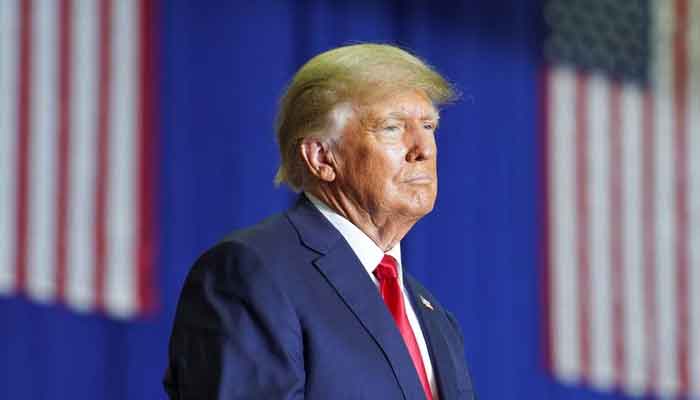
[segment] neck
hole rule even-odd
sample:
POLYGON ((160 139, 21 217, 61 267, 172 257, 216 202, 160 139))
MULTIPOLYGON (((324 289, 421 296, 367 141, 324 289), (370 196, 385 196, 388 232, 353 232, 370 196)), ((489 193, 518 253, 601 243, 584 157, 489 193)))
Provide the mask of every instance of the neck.
POLYGON ((391 215, 385 212, 378 207, 363 207, 359 202, 344 194, 334 191, 329 188, 320 187, 313 190, 306 190, 334 211, 348 220, 363 232, 380 248, 385 252, 391 249, 402 240, 402 239, 415 223, 418 219, 403 216, 391 215))

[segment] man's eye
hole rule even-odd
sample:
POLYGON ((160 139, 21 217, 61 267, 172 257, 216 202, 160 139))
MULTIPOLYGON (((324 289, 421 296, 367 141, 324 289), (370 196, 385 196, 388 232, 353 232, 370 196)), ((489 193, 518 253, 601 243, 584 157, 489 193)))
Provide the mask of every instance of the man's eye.
POLYGON ((386 126, 383 128, 385 131, 392 132, 396 132, 400 130, 401 128, 400 126, 396 125, 388 125, 390 126, 386 126))
POLYGON ((424 123, 423 128, 427 130, 434 130, 436 129, 435 124, 431 123, 424 123))

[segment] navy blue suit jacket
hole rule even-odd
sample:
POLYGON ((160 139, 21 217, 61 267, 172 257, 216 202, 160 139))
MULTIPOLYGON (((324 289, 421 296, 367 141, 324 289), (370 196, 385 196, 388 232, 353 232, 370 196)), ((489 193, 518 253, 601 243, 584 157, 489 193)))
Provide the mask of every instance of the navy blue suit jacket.
MULTIPOLYGON (((393 319, 366 271, 341 235, 303 195, 295 206, 285 213, 245 230, 235 232, 200 258, 189 273, 181 293, 170 343, 169 362, 164 384, 171 399, 334 399, 391 399, 424 400, 425 396, 411 359, 393 319)), ((415 279, 406 273, 404 280, 427 342, 441 400, 473 399, 474 395, 464 356, 461 332, 455 320, 415 279), (433 310, 425 306, 420 296, 432 304, 433 310)))

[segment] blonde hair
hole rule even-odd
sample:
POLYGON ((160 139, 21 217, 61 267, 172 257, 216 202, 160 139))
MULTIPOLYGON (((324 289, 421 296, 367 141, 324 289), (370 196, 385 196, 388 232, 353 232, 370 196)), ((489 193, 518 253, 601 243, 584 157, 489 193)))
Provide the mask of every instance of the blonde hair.
POLYGON ((281 161, 275 180, 276 185, 284 183, 297 192, 301 189, 306 170, 299 153, 299 143, 304 137, 330 138, 337 130, 333 115, 334 108, 341 103, 356 103, 368 99, 373 95, 384 94, 393 90, 414 89, 423 91, 436 107, 456 99, 456 93, 450 84, 439 74, 423 61, 406 51, 392 45, 367 43, 340 47, 320 54, 311 59, 296 73, 281 99, 276 124, 276 133, 281 161))

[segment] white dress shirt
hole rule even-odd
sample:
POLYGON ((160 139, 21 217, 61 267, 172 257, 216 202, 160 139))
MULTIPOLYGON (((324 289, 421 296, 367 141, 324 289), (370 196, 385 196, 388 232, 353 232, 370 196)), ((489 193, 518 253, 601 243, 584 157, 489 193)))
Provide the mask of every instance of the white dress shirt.
MULTIPOLYGON (((385 255, 384 251, 380 248, 362 231, 355 225, 309 193, 304 193, 312 203, 335 228, 339 231, 358 258, 375 286, 379 289, 379 283, 373 272, 385 255)), ((398 268, 398 277, 404 300, 406 314, 411 327, 414 333, 421 355, 434 400, 438 400, 436 383, 433 369, 425 339, 413 307, 403 283, 400 243, 398 243, 385 254, 393 256, 397 260, 398 268)))

